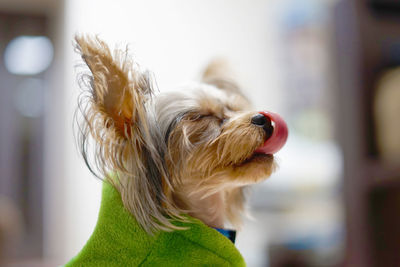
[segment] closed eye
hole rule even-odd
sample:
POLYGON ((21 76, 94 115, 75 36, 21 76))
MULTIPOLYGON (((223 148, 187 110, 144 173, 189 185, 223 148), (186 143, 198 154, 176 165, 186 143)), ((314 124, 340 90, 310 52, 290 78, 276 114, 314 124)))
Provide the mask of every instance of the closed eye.
POLYGON ((196 114, 198 115, 194 117, 193 120, 201 120, 206 118, 218 120, 219 124, 219 126, 221 126, 228 121, 228 118, 222 118, 213 114, 196 114))
POLYGON ((196 118, 194 119, 197 120, 203 119, 209 117, 216 117, 214 115, 210 114, 201 114, 196 118))
POLYGON ((201 115, 197 118, 200 119, 209 118, 213 119, 217 119, 219 122, 219 126, 221 126, 227 122, 228 120, 228 118, 223 118, 210 114, 206 114, 208 115, 201 115))

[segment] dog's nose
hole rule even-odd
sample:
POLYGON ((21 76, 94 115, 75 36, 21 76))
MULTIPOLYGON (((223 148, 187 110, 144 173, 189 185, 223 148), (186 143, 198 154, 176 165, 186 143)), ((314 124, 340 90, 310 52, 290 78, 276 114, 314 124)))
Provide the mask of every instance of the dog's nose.
POLYGON ((267 136, 269 136, 271 135, 273 131, 273 127, 271 121, 271 119, 263 114, 259 113, 260 114, 254 115, 251 119, 251 123, 255 125, 264 129, 264 130, 267 134, 267 136))
POLYGON ((270 119, 262 114, 258 114, 254 116, 251 119, 251 123, 257 126, 262 127, 269 121, 270 123, 270 119))

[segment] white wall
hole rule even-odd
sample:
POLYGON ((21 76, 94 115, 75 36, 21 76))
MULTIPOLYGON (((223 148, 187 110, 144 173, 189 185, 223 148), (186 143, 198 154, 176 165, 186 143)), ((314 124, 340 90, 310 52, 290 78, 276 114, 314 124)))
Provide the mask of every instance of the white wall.
POLYGON ((278 74, 275 65, 275 30, 271 21, 274 17, 271 0, 214 0, 192 1, 183 0, 163 1, 150 0, 144 1, 68 0, 65 6, 63 33, 59 44, 63 51, 64 72, 60 88, 63 88, 62 101, 63 110, 60 114, 59 122, 63 135, 57 136, 48 133, 48 143, 55 145, 60 141, 60 151, 64 150, 64 158, 53 159, 58 150, 53 146, 48 151, 47 158, 59 165, 64 170, 59 181, 53 179, 57 172, 52 171, 52 166, 48 166, 47 179, 50 183, 48 197, 48 216, 53 218, 48 222, 46 243, 47 253, 65 260, 75 255, 81 248, 91 233, 95 224, 100 200, 100 182, 89 173, 75 147, 72 132, 72 117, 75 110, 78 90, 73 66, 79 63, 78 58, 73 52, 72 40, 75 33, 84 33, 97 34, 111 45, 118 44, 123 45, 128 43, 137 60, 155 73, 160 90, 168 88, 187 80, 196 79, 207 62, 215 56, 223 56, 231 62, 233 67, 240 75, 240 80, 257 107, 272 110, 279 110, 281 101, 279 90, 278 74))

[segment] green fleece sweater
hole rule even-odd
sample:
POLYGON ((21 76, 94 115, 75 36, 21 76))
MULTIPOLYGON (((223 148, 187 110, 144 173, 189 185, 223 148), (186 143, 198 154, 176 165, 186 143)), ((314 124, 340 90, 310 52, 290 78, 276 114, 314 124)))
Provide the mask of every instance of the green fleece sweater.
POLYGON ((187 230, 178 230, 171 232, 159 232, 153 236, 149 235, 141 228, 137 222, 123 206, 119 193, 108 183, 103 184, 102 201, 97 224, 93 233, 80 253, 64 266, 66 267, 79 266, 91 267, 112 266, 178 266, 246 266, 241 255, 230 240, 215 230, 207 226, 199 220, 191 218, 192 223, 179 223, 178 225, 191 227, 187 230))

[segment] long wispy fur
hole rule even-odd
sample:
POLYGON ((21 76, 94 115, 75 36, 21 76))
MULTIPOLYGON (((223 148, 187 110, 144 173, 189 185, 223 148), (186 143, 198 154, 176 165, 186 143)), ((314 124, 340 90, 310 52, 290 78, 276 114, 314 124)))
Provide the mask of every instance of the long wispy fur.
POLYGON ((153 93, 152 81, 149 72, 143 72, 129 59, 128 51, 115 50, 113 54, 106 44, 97 38, 82 37, 76 37, 76 49, 90 69, 90 74, 85 74, 80 77, 86 81, 80 83, 87 85, 85 93, 81 95, 79 102, 79 108, 84 119, 80 126, 79 142, 82 154, 87 164, 92 171, 98 170, 100 173, 99 177, 104 177, 120 191, 125 206, 145 229, 150 232, 154 229, 168 229, 175 228, 166 217, 180 217, 175 208, 166 200, 162 189, 163 185, 162 178, 169 187, 166 171, 159 152, 151 140, 145 107, 145 103, 150 99, 153 93), (94 140, 94 152, 89 145, 89 138, 94 140), (94 154, 92 163, 88 158, 90 153, 94 154))
POLYGON ((119 190, 124 205, 146 231, 150 233, 160 230, 182 229, 173 224, 173 220, 187 220, 185 214, 189 214, 211 225, 220 225, 225 219, 238 228, 245 201, 243 190, 248 184, 255 183, 269 176, 274 169, 273 155, 256 155, 254 151, 266 140, 266 133, 260 127, 256 127, 249 122, 256 112, 249 110, 250 105, 233 80, 221 74, 221 69, 217 63, 211 63, 204 73, 202 83, 192 83, 172 92, 154 94, 151 74, 143 70, 131 59, 127 50, 114 49, 113 53, 104 42, 95 37, 77 36, 75 47, 90 71, 81 75, 81 84, 84 89, 79 101, 79 113, 84 119, 77 118, 79 129, 78 143, 86 163, 92 172, 111 183, 119 190))

